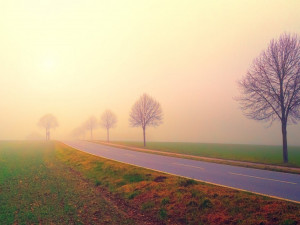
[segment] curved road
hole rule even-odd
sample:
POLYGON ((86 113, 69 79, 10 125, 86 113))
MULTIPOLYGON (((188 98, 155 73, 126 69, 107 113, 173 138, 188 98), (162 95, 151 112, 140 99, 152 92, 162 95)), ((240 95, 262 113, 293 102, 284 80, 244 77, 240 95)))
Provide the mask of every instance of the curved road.
POLYGON ((300 204, 300 175, 277 172, 226 165, 192 160, 152 154, 127 150, 109 146, 83 141, 63 141, 63 143, 78 150, 102 157, 142 167, 172 174, 215 184, 262 194, 294 201, 300 204))

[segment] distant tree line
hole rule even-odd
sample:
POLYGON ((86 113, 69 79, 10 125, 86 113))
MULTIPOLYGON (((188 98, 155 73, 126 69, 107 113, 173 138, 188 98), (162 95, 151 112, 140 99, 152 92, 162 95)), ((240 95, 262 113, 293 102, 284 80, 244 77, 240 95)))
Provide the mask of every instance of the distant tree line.
MULTIPOLYGON (((146 145, 146 128, 151 126, 155 127, 161 125, 163 120, 163 116, 162 109, 159 102, 147 94, 143 94, 135 103, 132 107, 129 117, 129 123, 131 127, 141 127, 143 132, 143 141, 145 147, 146 145)), ((105 110, 101 116, 99 122, 95 116, 92 116, 86 120, 83 124, 76 128, 72 132, 72 136, 76 138, 82 139, 86 139, 85 136, 86 131, 89 131, 90 135, 90 139, 93 140, 93 131, 100 126, 101 127, 106 130, 106 141, 109 142, 110 140, 110 129, 115 128, 117 123, 117 118, 115 114, 110 110, 105 110)))
MULTIPOLYGON (((283 162, 288 163, 287 125, 292 124, 296 124, 300 118, 300 40, 298 35, 282 34, 278 40, 272 39, 267 49, 263 51, 253 62, 250 68, 244 77, 238 82, 241 94, 237 99, 245 115, 251 119, 272 123, 277 120, 281 123, 282 142, 283 150, 283 162)), ((156 127, 163 123, 163 113, 160 103, 147 94, 143 94, 134 104, 129 115, 129 123, 131 127, 142 127, 144 147, 146 145, 146 129, 151 126, 156 127)), ((84 139, 85 132, 89 131, 91 141, 93 138, 93 132, 99 125, 106 130, 108 143, 110 139, 110 129, 116 127, 117 121, 116 115, 111 110, 105 110, 98 121, 96 117, 92 116, 86 120, 83 124, 72 131, 72 136, 78 138, 84 139)), ((59 125, 56 119, 52 114, 47 114, 40 119, 38 125, 46 130, 46 140, 50 140, 50 131, 59 125)))

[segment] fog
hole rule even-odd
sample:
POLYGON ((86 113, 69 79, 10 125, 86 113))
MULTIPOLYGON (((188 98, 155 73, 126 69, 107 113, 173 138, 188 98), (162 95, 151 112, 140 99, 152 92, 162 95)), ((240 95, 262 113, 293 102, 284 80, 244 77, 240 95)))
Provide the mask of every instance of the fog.
MULTIPOLYGON (((274 123, 271 128, 266 124, 245 118, 234 97, 240 94, 236 83, 247 71, 252 61, 266 47, 272 38, 277 38, 284 32, 300 34, 300 1, 198 1, 155 1, 139 0, 133 1, 59 0, 16 0, 0 2, 0 49, 0 139, 5 140, 33 138, 37 139, 45 136, 45 131, 37 125, 40 118, 47 113, 55 114, 60 126, 51 132, 52 139, 68 139, 73 129, 79 126, 91 116, 95 116, 99 120, 103 112, 108 109, 115 113, 118 119, 117 126, 109 132, 111 140, 142 140, 142 130, 138 128, 131 128, 128 121, 130 109, 137 99, 145 92, 160 102, 164 115, 164 122, 160 127, 147 129, 147 140, 152 141, 179 141, 256 144, 281 144, 281 136, 279 123, 274 123)), ((300 145, 300 125, 288 126, 288 140, 290 145, 300 145)), ((94 133, 94 139, 106 139, 105 129, 97 128, 94 133)))

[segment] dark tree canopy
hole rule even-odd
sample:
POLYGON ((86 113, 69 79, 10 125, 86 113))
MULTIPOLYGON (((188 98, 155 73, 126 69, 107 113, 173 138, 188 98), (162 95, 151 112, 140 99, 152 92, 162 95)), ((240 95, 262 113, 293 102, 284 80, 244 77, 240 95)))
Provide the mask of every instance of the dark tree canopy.
POLYGON ((145 138, 145 131, 146 127, 150 126, 154 126, 154 127, 158 126, 162 124, 163 118, 162 107, 161 109, 160 103, 148 95, 147 94, 143 94, 140 98, 132 107, 130 114, 129 122, 132 127, 141 127, 143 128, 144 140, 144 147, 146 143, 145 138))
POLYGON ((107 131, 107 142, 109 142, 109 131, 110 129, 115 127, 117 122, 117 118, 115 114, 112 111, 108 110, 107 110, 102 114, 101 119, 101 123, 100 121, 101 126, 105 128, 107 131))
POLYGON ((270 122, 277 120, 281 121, 283 138, 283 152, 284 162, 288 162, 287 153, 287 136, 286 127, 288 123, 296 123, 300 118, 300 113, 299 109, 300 103, 300 41, 298 35, 282 34, 278 40, 272 40, 267 49, 262 52, 253 62, 245 77, 239 82, 239 84, 241 91, 241 95, 238 100, 245 115, 252 119, 270 122))

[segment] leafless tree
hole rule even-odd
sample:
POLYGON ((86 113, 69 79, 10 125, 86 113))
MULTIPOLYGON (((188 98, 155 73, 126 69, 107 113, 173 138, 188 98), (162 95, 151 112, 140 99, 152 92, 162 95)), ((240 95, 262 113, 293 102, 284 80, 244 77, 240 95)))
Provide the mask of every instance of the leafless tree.
POLYGON ((140 98, 132 107, 130 114, 129 122, 132 127, 142 127, 143 131, 143 136, 144 146, 146 146, 146 137, 145 130, 146 132, 146 127, 150 126, 154 126, 154 127, 158 126, 162 124, 163 118, 162 107, 161 109, 160 103, 148 95, 147 94, 143 94, 140 98))
POLYGON ((110 110, 106 110, 102 115, 101 117, 101 121, 100 123, 102 127, 106 129, 107 133, 107 142, 109 142, 109 132, 110 128, 114 128, 115 127, 117 122, 117 118, 115 114, 111 111, 110 110))
POLYGON ((88 130, 90 130, 90 137, 92 141, 93 139, 93 131, 97 126, 97 121, 96 117, 92 116, 85 122, 84 127, 88 130))
POLYGON ((40 118, 40 119, 38 123, 39 126, 45 128, 46 130, 46 140, 50 140, 50 130, 55 128, 58 127, 58 123, 56 117, 51 114, 47 114, 40 118))
POLYGON ((267 49, 263 51, 259 57, 254 60, 245 77, 238 83, 241 90, 241 96, 237 98, 245 115, 251 119, 270 122, 270 126, 274 120, 279 120, 281 123, 281 127, 283 146, 283 159, 284 163, 288 163, 287 130, 287 125, 291 123, 296 123, 300 118, 300 113, 299 109, 300 103, 300 38, 296 35, 284 34, 277 40, 272 39, 267 49))

